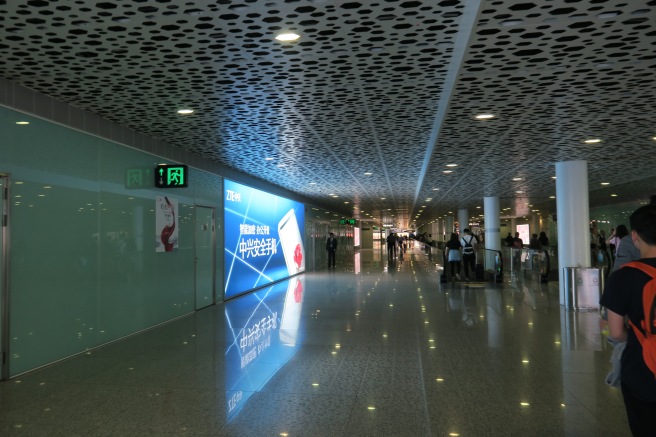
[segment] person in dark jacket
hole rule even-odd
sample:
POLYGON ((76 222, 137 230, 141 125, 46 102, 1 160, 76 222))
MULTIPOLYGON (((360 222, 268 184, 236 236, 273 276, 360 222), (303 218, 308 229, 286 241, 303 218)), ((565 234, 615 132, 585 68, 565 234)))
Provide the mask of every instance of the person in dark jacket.
POLYGON ((335 237, 334 238, 334 233, 331 232, 327 240, 326 245, 326 249, 328 253, 328 268, 332 267, 335 268, 336 251, 337 245, 337 241, 335 237))

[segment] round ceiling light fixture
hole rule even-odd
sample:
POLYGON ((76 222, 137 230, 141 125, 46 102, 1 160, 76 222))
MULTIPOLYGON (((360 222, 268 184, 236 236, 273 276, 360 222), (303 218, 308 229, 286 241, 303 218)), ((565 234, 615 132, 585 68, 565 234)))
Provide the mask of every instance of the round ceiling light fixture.
POLYGON ((291 33, 286 33, 280 34, 275 37, 275 39, 282 42, 286 42, 295 41, 300 38, 300 35, 293 33, 289 32, 291 33))

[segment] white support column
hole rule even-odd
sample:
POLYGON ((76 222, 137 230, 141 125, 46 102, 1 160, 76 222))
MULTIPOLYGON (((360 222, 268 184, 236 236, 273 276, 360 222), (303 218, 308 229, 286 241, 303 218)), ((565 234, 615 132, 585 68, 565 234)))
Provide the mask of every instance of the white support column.
POLYGON ((469 218, 468 211, 465 207, 465 209, 459 209, 458 214, 458 218, 460 234, 462 237, 463 233, 463 229, 469 228, 469 218))
POLYGON ((540 231, 540 218, 538 214, 537 213, 533 213, 531 214, 530 233, 532 237, 532 234, 536 234, 539 235, 540 231))
POLYGON ((437 228, 437 233, 435 238, 433 238, 437 241, 443 241, 443 222, 441 218, 439 218, 436 220, 437 228))
POLYGON ((445 241, 448 239, 446 229, 446 219, 444 218, 440 218, 440 233, 441 241, 445 241))
POLYGON ((556 190, 558 245, 560 304, 565 304, 565 279, 563 273, 563 267, 587 267, 591 266, 588 178, 587 162, 581 160, 556 163, 556 190))
POLYGON ((498 197, 485 197, 484 200, 485 248, 491 250, 501 250, 500 223, 500 206, 498 197))
POLYGON ((445 234, 445 241, 447 241, 450 239, 451 235, 454 231, 454 217, 452 216, 447 216, 445 220, 446 225, 445 234))

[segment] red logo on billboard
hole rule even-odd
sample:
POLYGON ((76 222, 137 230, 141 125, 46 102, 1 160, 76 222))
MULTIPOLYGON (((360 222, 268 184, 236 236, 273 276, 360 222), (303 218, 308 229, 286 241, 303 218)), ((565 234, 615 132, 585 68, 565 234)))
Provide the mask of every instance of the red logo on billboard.
POLYGON ((303 257, 301 248, 300 244, 297 244, 297 245, 294 252, 294 261, 296 264, 298 269, 299 268, 301 267, 301 265, 303 257))

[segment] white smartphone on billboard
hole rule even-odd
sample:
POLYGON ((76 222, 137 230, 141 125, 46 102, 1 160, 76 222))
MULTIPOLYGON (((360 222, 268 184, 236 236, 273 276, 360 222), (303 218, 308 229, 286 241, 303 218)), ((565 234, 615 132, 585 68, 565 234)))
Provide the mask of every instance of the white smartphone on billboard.
POLYGON ((303 242, 297 220, 293 208, 280 220, 278 227, 278 233, 285 261, 290 275, 305 271, 305 255, 303 242))
POLYGON ((285 300, 280 325, 279 337, 282 344, 288 346, 295 346, 296 344, 302 307, 304 282, 302 277, 290 278, 285 300))

